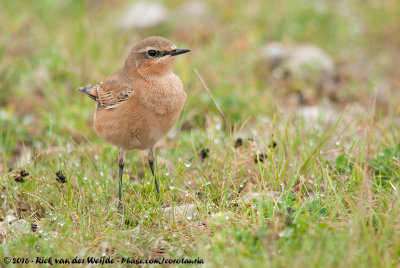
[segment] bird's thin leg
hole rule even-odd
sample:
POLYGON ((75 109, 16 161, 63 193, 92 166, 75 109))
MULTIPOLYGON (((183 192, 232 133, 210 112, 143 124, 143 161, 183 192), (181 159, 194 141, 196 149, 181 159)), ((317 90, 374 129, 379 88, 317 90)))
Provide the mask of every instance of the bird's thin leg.
POLYGON ((122 179, 124 164, 123 154, 123 150, 120 148, 119 148, 118 152, 118 156, 119 174, 119 195, 118 210, 121 211, 123 210, 123 206, 121 202, 122 194, 122 179))
POLYGON ((155 181, 156 191, 157 189, 157 194, 159 194, 159 185, 157 179, 157 178, 154 167, 154 161, 155 157, 154 152, 154 147, 151 147, 149 150, 148 156, 148 160, 152 173, 153 176, 155 181))

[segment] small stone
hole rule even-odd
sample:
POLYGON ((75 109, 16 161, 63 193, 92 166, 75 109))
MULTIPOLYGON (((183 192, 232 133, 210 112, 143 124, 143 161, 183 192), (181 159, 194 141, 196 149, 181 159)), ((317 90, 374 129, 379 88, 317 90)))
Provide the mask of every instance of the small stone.
POLYGON ((196 0, 191 0, 193 1, 187 1, 179 8, 179 12, 183 17, 187 17, 191 19, 203 17, 209 13, 209 8, 205 2, 196 0))
POLYGON ((6 237, 6 227, 4 222, 0 222, 0 242, 2 242, 6 237))
POLYGON ((300 45, 293 48, 285 64, 286 67, 292 76, 296 78, 307 79, 312 79, 316 76, 321 82, 326 79, 332 79, 336 74, 336 68, 332 58, 320 48, 314 45, 308 44, 300 45))
POLYGON ((140 29, 146 29, 160 24, 168 20, 168 10, 161 4, 157 2, 139 2, 137 3, 133 3, 126 11, 122 16, 120 20, 120 24, 119 26, 121 30, 126 30, 131 28, 140 29))
POLYGON ((291 46, 287 46, 277 42, 271 42, 261 48, 261 58, 269 65, 272 77, 289 82, 290 88, 299 94, 299 99, 300 103, 306 103, 321 97, 327 97, 332 100, 336 99, 337 92, 338 87, 334 86, 338 83, 338 74, 336 66, 332 57, 319 47, 312 44, 302 44, 291 46))
POLYGON ((307 126, 314 127, 312 126, 319 122, 317 121, 325 122, 336 121, 339 116, 339 115, 333 108, 328 105, 326 105, 323 107, 315 106, 301 107, 297 109, 297 113, 303 118, 307 126))
POLYGON ((272 68, 276 68, 279 64, 281 64, 284 59, 286 59, 290 51, 291 50, 284 45, 278 42, 270 42, 262 47, 261 50, 261 57, 269 63, 272 68))
POLYGON ((271 199, 274 200, 278 199, 281 193, 277 191, 263 191, 261 192, 250 192, 246 194, 242 197, 244 202, 249 203, 250 203, 254 200, 261 199, 259 198, 266 197, 267 199, 271 199))
POLYGON ((221 212, 213 213, 211 216, 210 222, 212 226, 222 226, 230 220, 230 219, 234 216, 230 214, 232 213, 227 212, 223 212, 219 211, 221 212))
POLYGON ((15 216, 11 215, 6 215, 5 220, 5 222, 10 223, 11 223, 17 220, 17 218, 15 216))
POLYGON ((15 215, 15 211, 12 209, 8 210, 6 213, 6 215, 10 215, 14 216, 15 215))
POLYGON ((16 221, 11 224, 10 228, 12 232, 17 232, 25 234, 30 233, 31 229, 31 224, 26 221, 27 220, 21 219, 16 221))
MULTIPOLYGON (((20 154, 19 159, 18 161, 20 166, 24 166, 28 165, 31 159, 32 152, 31 151, 29 148, 25 148, 25 146, 22 150, 22 152, 20 154)), ((29 115, 25 120, 30 120, 30 119, 29 115)), ((25 170, 21 170, 24 171, 25 173, 25 170)), ((29 175, 29 173, 26 174, 29 175)))
POLYGON ((185 204, 180 206, 168 207, 164 208, 164 212, 168 215, 170 215, 179 218, 188 217, 192 217, 194 213, 195 208, 194 204, 185 204))

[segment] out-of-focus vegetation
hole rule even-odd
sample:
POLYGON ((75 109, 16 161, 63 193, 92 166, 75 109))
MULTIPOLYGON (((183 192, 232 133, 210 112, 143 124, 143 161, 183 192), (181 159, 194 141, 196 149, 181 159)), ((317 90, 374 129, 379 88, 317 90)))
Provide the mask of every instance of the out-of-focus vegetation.
POLYGON ((392 0, 377 1, 317 1, 295 0, 273 1, 251 0, 198 1, 187 9, 187 1, 159 1, 169 13, 162 23, 146 28, 121 28, 121 19, 133 1, 17 1, 5 0, 0 3, 0 117, 1 235, 0 262, 4 256, 15 257, 57 256, 66 258, 107 255, 117 259, 129 256, 139 258, 202 258, 210 266, 331 266, 397 267, 400 263, 399 203, 400 169, 399 151, 400 131, 400 2, 392 0), (98 83, 121 66, 131 47, 140 40, 151 35, 165 36, 179 47, 193 50, 177 60, 175 71, 181 78, 188 96, 187 103, 179 123, 159 147, 157 171, 160 177, 162 206, 156 196, 149 171, 142 153, 128 152, 124 177, 125 216, 117 214, 117 150, 97 137, 93 127, 94 103, 74 89, 80 86, 98 83), (321 88, 321 77, 300 79, 266 61, 262 49, 271 41, 286 47, 310 44, 324 51, 332 60, 336 71, 328 90, 321 88), (225 128, 217 110, 193 70, 201 74, 232 127, 225 128), (193 204, 195 209, 184 216, 172 212, 176 206, 193 204), (32 231, 12 225, 23 220, 32 225, 32 231), (65 185, 56 179, 56 172, 61 170, 66 177, 65 185), (373 110, 375 89, 377 94, 373 110))

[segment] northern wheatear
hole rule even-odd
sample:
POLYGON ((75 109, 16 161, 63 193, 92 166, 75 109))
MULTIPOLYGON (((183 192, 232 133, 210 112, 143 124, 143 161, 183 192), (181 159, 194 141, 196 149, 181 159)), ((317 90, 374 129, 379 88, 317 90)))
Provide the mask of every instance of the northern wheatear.
POLYGON ((125 61, 124 66, 98 85, 79 88, 78 90, 86 94, 96 102, 96 112, 94 118, 94 124, 97 134, 106 141, 118 147, 119 183, 119 198, 118 209, 122 209, 121 199, 122 177, 124 164, 123 155, 124 150, 138 149, 142 150, 149 149, 148 160, 154 179, 157 192, 159 194, 159 187, 154 166, 154 153, 156 144, 172 127, 178 119, 184 106, 186 97, 181 80, 173 71, 176 56, 191 51, 187 49, 178 49, 170 40, 156 36, 144 39, 133 48, 125 61))

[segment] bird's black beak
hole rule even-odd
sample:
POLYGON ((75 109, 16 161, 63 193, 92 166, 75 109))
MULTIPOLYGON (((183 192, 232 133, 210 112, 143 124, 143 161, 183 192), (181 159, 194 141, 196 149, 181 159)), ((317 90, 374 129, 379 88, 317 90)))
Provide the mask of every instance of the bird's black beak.
POLYGON ((169 53, 171 56, 175 56, 186 53, 192 51, 189 49, 176 49, 169 53))

